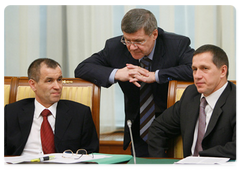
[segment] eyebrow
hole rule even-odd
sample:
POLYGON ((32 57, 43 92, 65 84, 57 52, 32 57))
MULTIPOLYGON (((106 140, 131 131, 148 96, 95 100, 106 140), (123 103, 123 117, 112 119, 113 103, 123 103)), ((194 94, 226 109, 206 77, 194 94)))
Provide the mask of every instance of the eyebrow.
MULTIPOLYGON (((55 79, 52 77, 46 77, 45 80, 50 79, 55 79)), ((63 78, 62 75, 57 78, 57 79, 62 78, 63 78)))
POLYGON ((137 39, 130 40, 123 36, 125 40, 130 41, 142 41, 146 39, 137 38, 137 39))

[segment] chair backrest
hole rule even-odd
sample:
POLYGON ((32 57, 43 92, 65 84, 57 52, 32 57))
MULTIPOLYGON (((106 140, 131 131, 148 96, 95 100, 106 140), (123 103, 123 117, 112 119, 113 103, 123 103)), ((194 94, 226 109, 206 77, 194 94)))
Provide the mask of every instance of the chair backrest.
MULTIPOLYGON (((93 120, 98 134, 99 136, 99 121, 100 101, 100 87, 99 87, 92 83, 78 78, 63 78, 63 86, 61 99, 65 99, 70 100, 81 103, 90 107, 91 109, 93 120)), ((16 89, 12 89, 15 94, 12 96, 14 96, 9 103, 10 103, 26 98, 34 98, 35 94, 32 90, 28 83, 28 78, 26 77, 21 77, 16 79, 13 84, 16 84, 11 87, 16 89)))
MULTIPOLYGON (((169 82, 168 92, 167 107, 168 108, 175 104, 181 97, 183 93, 187 86, 188 86, 194 83, 195 82, 179 81, 173 80, 169 82)), ((168 156, 170 157, 179 158, 183 158, 182 137, 180 136, 176 138, 169 142, 171 146, 169 152, 168 156)), ((233 82, 235 85, 236 83, 236 81, 234 80, 230 82, 233 82)))
POLYGON ((4 77, 4 106, 7 104, 9 104, 10 94, 11 87, 11 83, 12 77, 4 77))

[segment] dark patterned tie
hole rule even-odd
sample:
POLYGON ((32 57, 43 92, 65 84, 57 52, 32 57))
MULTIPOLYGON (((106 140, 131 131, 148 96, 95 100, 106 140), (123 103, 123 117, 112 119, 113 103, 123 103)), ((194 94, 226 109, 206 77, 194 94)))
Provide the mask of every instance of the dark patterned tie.
POLYGON ((41 137, 42 149, 45 155, 46 154, 53 153, 55 152, 54 139, 54 135, 51 127, 49 123, 47 117, 52 114, 51 113, 48 109, 44 109, 41 114, 43 118, 43 121, 41 127, 41 137))
MULTIPOLYGON (((152 93, 150 84, 142 82, 141 84, 140 91, 140 134, 141 138, 145 141, 147 141, 148 137, 148 131, 151 124, 155 117, 155 106, 152 93)), ((150 70, 150 67, 151 61, 149 58, 145 57, 140 61, 141 67, 142 67, 148 70, 150 70)))
POLYGON ((196 145, 194 152, 194 156, 198 156, 200 151, 204 150, 202 148, 202 142, 205 132, 206 121, 206 117, 205 108, 207 104, 207 102, 204 96, 201 100, 199 114, 199 120, 198 131, 198 135, 196 145))

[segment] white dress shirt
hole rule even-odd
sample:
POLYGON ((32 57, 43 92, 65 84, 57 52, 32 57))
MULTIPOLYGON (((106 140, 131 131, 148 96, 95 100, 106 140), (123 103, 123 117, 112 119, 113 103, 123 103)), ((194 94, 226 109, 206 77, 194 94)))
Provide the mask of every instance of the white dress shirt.
MULTIPOLYGON (((209 122, 213 112, 215 106, 219 98, 225 89, 228 83, 228 82, 226 83, 219 89, 210 95, 206 97, 203 95, 202 93, 200 100, 201 102, 202 96, 203 98, 204 96, 207 102, 207 104, 205 108, 206 120, 205 132, 206 132, 209 122)), ((191 150, 193 155, 195 149, 198 133, 198 128, 199 120, 198 120, 195 127, 193 142, 191 150)), ((199 104, 200 106, 200 103, 199 104)))
POLYGON ((43 119, 41 115, 41 113, 44 109, 48 109, 53 114, 48 116, 48 120, 53 130, 53 134, 54 133, 55 125, 56 112, 57 104, 59 102, 54 103, 53 105, 48 108, 46 108, 43 106, 35 99, 34 103, 35 107, 33 119, 33 121, 30 133, 26 144, 24 149, 22 153, 22 155, 31 155, 35 154, 35 155, 39 154, 43 154, 41 142, 40 133, 41 126, 43 119))

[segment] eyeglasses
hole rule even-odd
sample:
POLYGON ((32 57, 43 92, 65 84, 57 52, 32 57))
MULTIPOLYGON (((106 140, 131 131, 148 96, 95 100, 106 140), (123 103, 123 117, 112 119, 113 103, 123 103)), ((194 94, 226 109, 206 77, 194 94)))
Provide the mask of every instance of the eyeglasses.
POLYGON ((84 149, 78 149, 74 155, 73 151, 68 149, 69 150, 65 150, 63 153, 62 157, 65 158, 71 158, 76 160, 81 158, 83 155, 87 155, 92 156, 93 159, 94 157, 94 155, 92 154, 90 155, 86 153, 88 152, 84 149))
MULTIPOLYGON (((125 36, 122 36, 121 41, 123 44, 127 46, 132 44, 136 47, 143 45, 144 45, 144 43, 148 40, 146 39, 142 41, 140 41, 134 42, 125 40, 124 37, 125 36)), ((153 34, 152 33, 148 35, 150 36, 149 37, 153 34)))
POLYGON ((124 36, 122 36, 121 41, 123 44, 127 46, 132 44, 136 47, 140 46, 138 45, 142 45, 147 41, 145 40, 137 42, 127 41, 124 39, 124 36))

